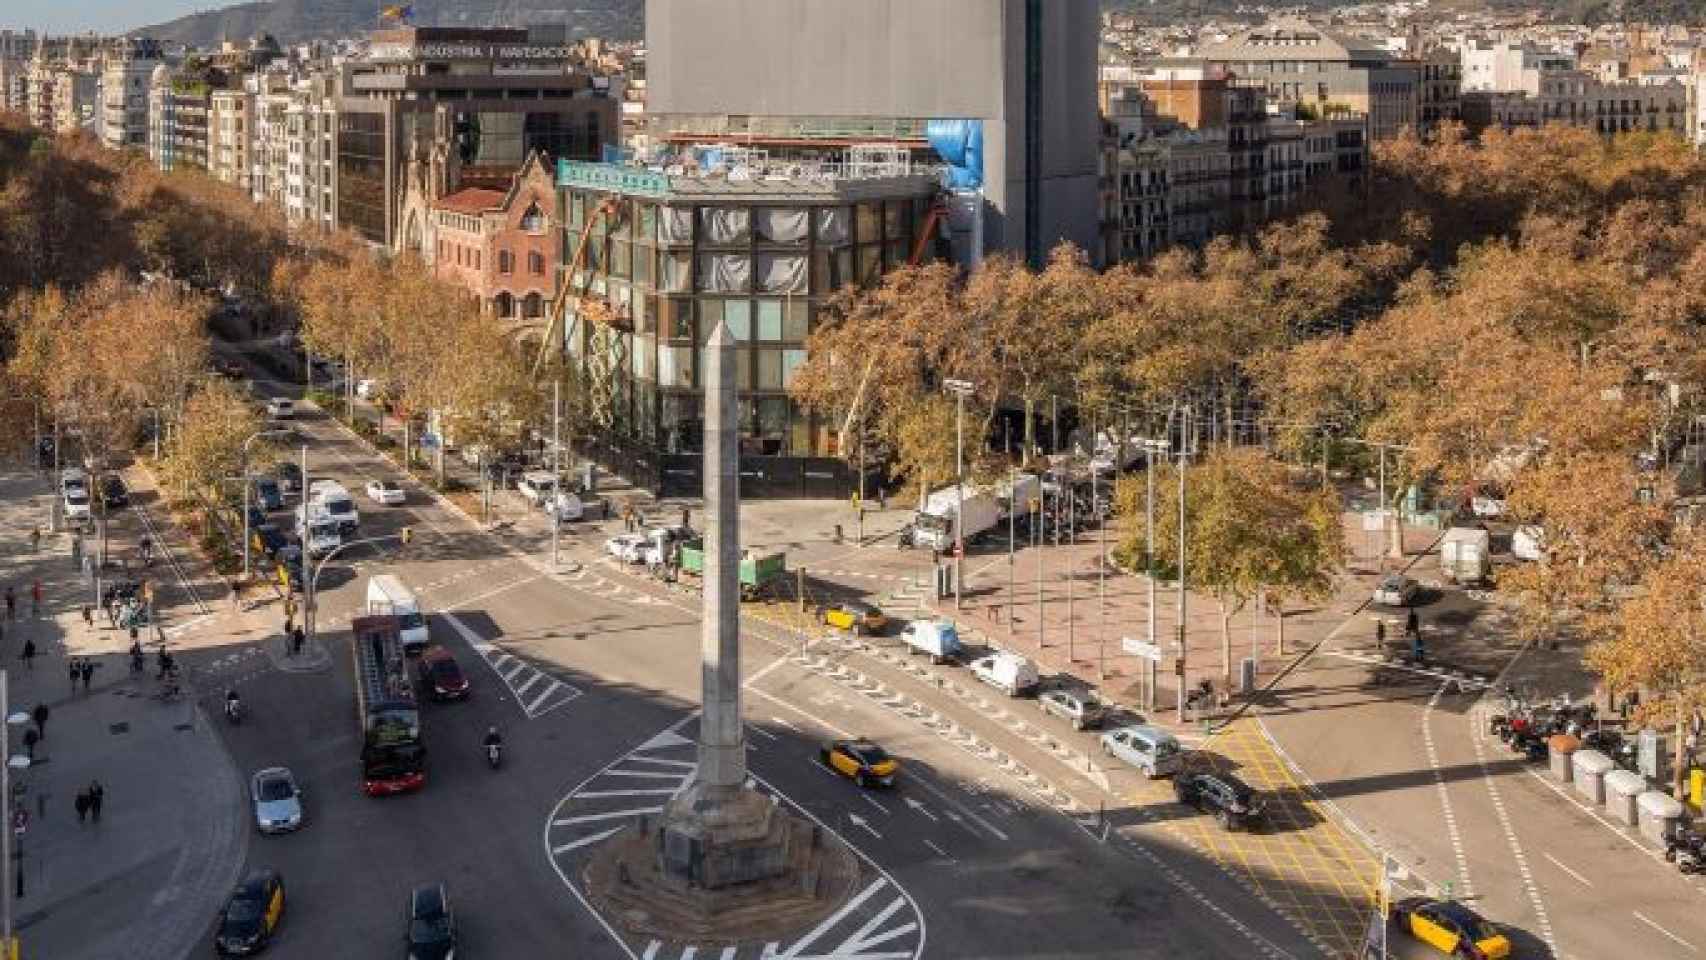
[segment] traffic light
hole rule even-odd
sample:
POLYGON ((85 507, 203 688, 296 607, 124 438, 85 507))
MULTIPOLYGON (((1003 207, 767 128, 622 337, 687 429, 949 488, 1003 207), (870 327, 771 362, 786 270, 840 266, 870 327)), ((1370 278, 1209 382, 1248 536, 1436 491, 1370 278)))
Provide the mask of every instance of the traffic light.
POLYGON ((412 527, 406 526, 401 529, 401 542, 405 547, 411 543, 413 534, 412 527))

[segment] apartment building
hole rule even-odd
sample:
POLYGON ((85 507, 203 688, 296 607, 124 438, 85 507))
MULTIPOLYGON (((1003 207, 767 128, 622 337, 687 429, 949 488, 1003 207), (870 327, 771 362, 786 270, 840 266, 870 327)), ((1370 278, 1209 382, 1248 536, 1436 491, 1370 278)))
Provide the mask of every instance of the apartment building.
POLYGON ((245 77, 245 88, 253 100, 253 131, 250 148, 249 190, 253 202, 271 204, 281 211, 285 211, 286 179, 288 168, 288 114, 291 101, 290 76, 284 71, 268 70, 245 77))
POLYGON ((239 86, 213 90, 209 93, 208 122, 208 171, 216 180, 250 191, 255 97, 249 90, 239 86))
POLYGON ((284 188, 286 218, 292 223, 313 225, 328 232, 337 226, 338 182, 336 80, 328 74, 319 73, 293 81, 285 117, 286 165, 284 188))
POLYGON ((149 96, 149 156, 161 170, 195 169, 208 170, 210 157, 210 120, 214 90, 224 90, 227 79, 224 73, 203 63, 191 63, 175 70, 163 65, 158 66, 151 77, 149 96))
POLYGON ((1690 134, 1690 86, 1671 78, 1659 83, 1625 82, 1603 84, 1594 73, 1573 69, 1550 69, 1535 78, 1537 90, 1474 90, 1463 94, 1464 125, 1474 134, 1493 126, 1503 129, 1561 124, 1590 129, 1605 135, 1634 132, 1670 132, 1682 137, 1690 134))
POLYGON ((0 31, 0 109, 21 113, 27 112, 29 63, 39 42, 34 30, 21 31, 6 29, 0 31))
POLYGON ((123 37, 109 42, 104 51, 99 79, 99 95, 101 116, 100 135, 103 143, 111 149, 146 148, 148 143, 149 87, 154 70, 161 62, 161 52, 157 43, 146 37, 123 37))

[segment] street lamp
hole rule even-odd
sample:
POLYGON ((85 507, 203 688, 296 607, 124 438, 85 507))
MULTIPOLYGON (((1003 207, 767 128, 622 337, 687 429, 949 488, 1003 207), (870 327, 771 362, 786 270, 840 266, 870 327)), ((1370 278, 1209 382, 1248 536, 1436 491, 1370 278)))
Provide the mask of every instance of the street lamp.
POLYGON ((287 428, 273 428, 255 432, 244 440, 241 451, 241 476, 243 488, 243 579, 246 583, 251 576, 250 517, 251 484, 247 464, 248 446, 253 440, 265 436, 289 435, 293 432, 287 428))
POLYGON ((954 579, 955 610, 961 609, 964 547, 963 524, 964 488, 965 481, 963 457, 963 417, 965 397, 974 392, 974 385, 969 381, 954 379, 944 380, 944 388, 956 396, 956 498, 957 502, 954 529, 955 556, 954 579))
POLYGON ((0 864, 17 860, 15 887, 4 882, 6 878, 0 873, 0 924, 0 948, 4 949, 4 956, 10 959, 13 933, 13 899, 24 895, 22 860, 22 823, 16 820, 17 811, 22 809, 12 799, 11 773, 13 769, 22 770, 29 768, 32 759, 27 754, 14 757, 10 754, 11 730, 31 722, 31 715, 24 711, 9 713, 9 684, 7 671, 0 670, 0 715, 5 716, 5 728, 0 730, 0 756, 6 757, 6 763, 0 766, 0 796, 5 798, 6 822, 0 824, 0 864))

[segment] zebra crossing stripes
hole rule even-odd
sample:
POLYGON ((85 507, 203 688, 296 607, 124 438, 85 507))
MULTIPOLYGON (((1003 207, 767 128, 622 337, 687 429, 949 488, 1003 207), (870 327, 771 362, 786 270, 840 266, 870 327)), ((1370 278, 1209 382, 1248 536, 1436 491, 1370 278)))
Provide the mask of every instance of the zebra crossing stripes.
MULTIPOLYGON (((586 859, 597 844, 631 828, 638 817, 659 815, 670 798, 690 782, 696 769, 696 716, 691 715, 640 745, 585 781, 560 800, 545 827, 545 849, 554 868, 567 887, 634 960, 916 960, 924 950, 925 927, 919 907, 898 883, 855 848, 864 867, 857 893, 805 934, 775 941, 736 944, 668 942, 644 936, 623 937, 618 926, 600 917, 580 886, 586 859)), ((801 816, 810 815, 767 783, 755 777, 748 784, 791 807, 801 816)))
POLYGON ((440 615, 486 663, 511 692, 517 705, 529 719, 534 719, 579 697, 581 690, 544 672, 493 643, 482 639, 454 613, 446 612, 440 615))

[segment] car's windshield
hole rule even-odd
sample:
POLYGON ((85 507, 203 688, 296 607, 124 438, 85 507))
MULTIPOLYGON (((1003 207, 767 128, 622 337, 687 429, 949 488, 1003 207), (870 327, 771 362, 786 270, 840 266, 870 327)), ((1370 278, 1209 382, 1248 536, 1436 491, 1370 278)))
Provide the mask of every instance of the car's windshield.
POLYGON ((397 615, 399 629, 404 630, 411 630, 420 628, 425 626, 424 616, 416 611, 415 613, 405 613, 397 615))
POLYGON ((325 501, 325 506, 328 513, 335 515, 343 515, 352 512, 353 506, 348 500, 336 499, 325 501))
POLYGON ((916 519, 915 523, 919 529, 935 533, 939 532, 943 533, 948 532, 951 527, 951 520, 933 515, 927 514, 921 514, 916 519))
POLYGON ((461 679, 461 673, 459 667, 453 660, 443 659, 434 662, 431 667, 432 674, 436 679, 444 681, 457 681, 461 679))
POLYGON ((290 781, 282 777, 271 777, 263 780, 260 785, 259 799, 264 802, 272 802, 291 798, 295 791, 290 781))
POLYGON ((263 496, 270 497, 276 496, 278 492, 278 488, 275 482, 263 480, 258 482, 257 489, 263 496))
POLYGON ((1167 757, 1179 752, 1180 748, 1177 743, 1170 740, 1162 740, 1154 744, 1153 752, 1158 757, 1167 757))
POLYGON ((259 900, 246 897, 232 899, 226 911, 224 926, 229 933, 245 933, 253 930, 257 924, 261 913, 261 908, 259 900))

